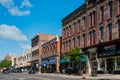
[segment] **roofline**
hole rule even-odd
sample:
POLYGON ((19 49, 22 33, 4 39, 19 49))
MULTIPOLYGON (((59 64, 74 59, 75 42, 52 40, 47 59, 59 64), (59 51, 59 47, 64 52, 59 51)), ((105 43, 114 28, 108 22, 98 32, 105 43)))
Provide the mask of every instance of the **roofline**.
POLYGON ((64 21, 64 20, 68 19, 70 17, 75 13, 78 11, 80 11, 81 8, 87 5, 86 4, 85 2, 84 4, 83 4, 75 10, 72 12, 67 16, 62 19, 62 24, 64 21))

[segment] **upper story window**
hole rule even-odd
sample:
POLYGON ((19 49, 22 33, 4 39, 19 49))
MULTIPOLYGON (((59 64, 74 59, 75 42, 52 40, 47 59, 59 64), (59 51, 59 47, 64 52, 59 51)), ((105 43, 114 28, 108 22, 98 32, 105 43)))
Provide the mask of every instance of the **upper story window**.
POLYGON ((78 33, 80 30, 80 20, 78 20, 78 33))
POLYGON ((118 20, 118 26, 120 30, 120 20, 118 20))
POLYGON ((102 6, 101 9, 101 18, 103 22, 104 19, 104 6, 102 6))
POLYGON ((75 38, 73 38, 73 45, 75 48, 75 38))
POLYGON ((68 42, 66 40, 66 50, 68 50, 68 42))
POLYGON ((71 25, 69 25, 70 32, 69 32, 71 36, 72 32, 72 29, 71 25))
POLYGON ((112 15, 113 9, 113 2, 109 2, 109 6, 110 16, 111 18, 113 14, 112 15))
POLYGON ((69 47, 71 50, 71 40, 69 40, 69 47))
POLYGON ((109 32, 109 40, 112 40, 112 24, 110 24, 112 23, 108 24, 109 32))
POLYGON ((94 18, 93 19, 94 26, 96 23, 96 11, 94 11, 93 14, 94 18))
POLYGON ((90 26, 92 26, 92 12, 90 15, 90 26))
POLYGON ((93 34, 93 44, 95 44, 96 40, 96 31, 94 29, 93 34))
POLYGON ((73 26, 74 24, 74 34, 76 31, 76 23, 74 22, 73 26))
POLYGON ((87 20, 86 17, 83 17, 83 26, 84 24, 83 28, 87 28, 86 27, 87 20))
POLYGON ((80 46, 80 36, 78 36, 78 46, 80 46))
POLYGON ((101 39, 104 40, 104 27, 101 27, 100 30, 101 35, 101 39))
POLYGON ((90 38, 90 46, 92 43, 92 34, 91 30, 89 34, 90 38))
POLYGON ((118 0, 118 14, 120 14, 120 0, 118 0))
POLYGON ((84 48, 86 45, 86 34, 84 34, 83 36, 84 44, 84 48))
POLYGON ((63 49, 65 53, 65 43, 63 43, 63 49))
POLYGON ((68 26, 66 29, 66 37, 68 37, 68 26))

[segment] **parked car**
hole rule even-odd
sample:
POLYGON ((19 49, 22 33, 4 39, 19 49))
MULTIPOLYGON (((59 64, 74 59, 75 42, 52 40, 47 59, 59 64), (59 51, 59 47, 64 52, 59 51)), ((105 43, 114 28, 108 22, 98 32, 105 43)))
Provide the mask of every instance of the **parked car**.
POLYGON ((5 68, 7 69, 3 69, 2 73, 5 74, 9 74, 9 69, 5 68))
POLYGON ((35 70, 31 68, 30 69, 29 71, 28 69, 28 74, 35 74, 35 70))

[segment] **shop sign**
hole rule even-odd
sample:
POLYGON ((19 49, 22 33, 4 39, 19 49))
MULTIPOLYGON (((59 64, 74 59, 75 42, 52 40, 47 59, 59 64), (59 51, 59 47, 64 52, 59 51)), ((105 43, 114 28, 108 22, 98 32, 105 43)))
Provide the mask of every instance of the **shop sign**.
POLYGON ((96 46, 95 48, 91 48, 86 51, 90 52, 96 52, 97 50, 96 46))

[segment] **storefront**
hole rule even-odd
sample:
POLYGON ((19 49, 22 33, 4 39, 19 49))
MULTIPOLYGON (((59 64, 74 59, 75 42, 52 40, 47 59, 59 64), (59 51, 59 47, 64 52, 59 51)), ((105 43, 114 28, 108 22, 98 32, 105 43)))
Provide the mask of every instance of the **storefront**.
POLYGON ((57 65, 56 67, 57 62, 56 58, 45 58, 41 61, 43 62, 38 66, 42 66, 42 70, 40 70, 44 73, 52 73, 56 72, 56 69, 57 65))
POLYGON ((89 74, 90 76, 92 72, 92 71, 96 70, 98 68, 97 55, 97 49, 98 48, 95 47, 87 49, 87 68, 88 66, 87 70, 89 74))
POLYGON ((119 74, 120 72, 119 73, 120 69, 120 43, 116 43, 114 44, 102 46, 100 46, 98 50, 99 50, 98 53, 99 51, 98 56, 98 68, 99 66, 98 72, 101 73, 108 73, 112 74, 116 73, 116 70, 119 74))

